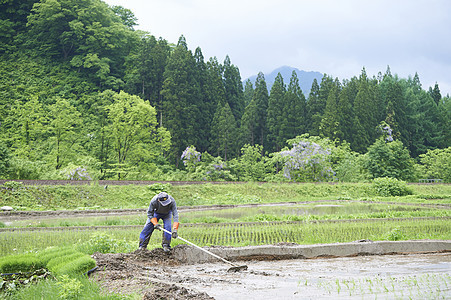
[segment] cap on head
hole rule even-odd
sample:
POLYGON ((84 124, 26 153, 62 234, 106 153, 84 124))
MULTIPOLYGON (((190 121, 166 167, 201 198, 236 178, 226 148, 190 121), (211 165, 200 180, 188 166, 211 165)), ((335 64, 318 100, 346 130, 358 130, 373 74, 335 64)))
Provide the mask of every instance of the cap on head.
POLYGON ((171 201, 170 202, 169 195, 165 192, 161 192, 159 193, 157 198, 160 203, 164 206, 168 205, 171 201))

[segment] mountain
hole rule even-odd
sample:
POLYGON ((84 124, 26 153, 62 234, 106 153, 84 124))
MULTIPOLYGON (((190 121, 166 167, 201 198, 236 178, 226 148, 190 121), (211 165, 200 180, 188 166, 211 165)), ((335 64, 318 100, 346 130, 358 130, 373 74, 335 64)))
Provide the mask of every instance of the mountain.
MULTIPOLYGON (((276 76, 279 73, 281 73, 285 85, 288 86, 293 71, 295 71, 298 77, 300 86, 305 96, 307 97, 310 91, 313 80, 316 78, 319 85, 324 74, 318 72, 310 71, 305 71, 295 68, 287 66, 283 66, 274 70, 268 74, 264 74, 266 83, 268 88, 269 93, 276 76)), ((252 82, 255 88, 255 81, 258 75, 253 75, 243 81, 243 86, 248 79, 252 82)))

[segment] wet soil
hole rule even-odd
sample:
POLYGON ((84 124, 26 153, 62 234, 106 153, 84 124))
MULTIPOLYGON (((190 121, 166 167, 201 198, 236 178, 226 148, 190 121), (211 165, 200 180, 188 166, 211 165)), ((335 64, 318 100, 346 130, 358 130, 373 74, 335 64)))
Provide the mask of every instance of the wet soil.
POLYGON ((178 285, 168 279, 169 274, 171 274, 173 269, 178 267, 181 264, 170 254, 165 253, 161 248, 150 250, 137 250, 133 253, 107 254, 96 253, 92 255, 96 261, 98 268, 91 277, 99 283, 105 293, 134 294, 142 295, 144 300, 169 299, 197 299, 201 300, 214 299, 204 292, 199 292, 183 286, 178 285))
POLYGON ((361 299, 366 297, 399 298, 414 296, 419 293, 427 293, 429 288, 433 294, 420 294, 434 298, 450 295, 451 277, 451 253, 406 254, 402 255, 377 255, 350 257, 303 259, 285 259, 234 261, 238 265, 246 264, 249 270, 233 273, 227 272, 230 266, 220 261, 216 262, 189 264, 177 259, 177 253, 193 250, 188 245, 178 245, 168 254, 159 248, 151 250, 138 250, 132 253, 118 254, 105 254, 95 253, 93 257, 99 267, 91 276, 94 280, 98 281, 105 291, 126 294, 134 293, 142 295, 143 299, 263 299, 341 299, 361 299), (414 286, 412 278, 421 278, 423 274, 429 279, 422 287, 420 279, 414 286), (355 288, 349 287, 351 281, 355 288))

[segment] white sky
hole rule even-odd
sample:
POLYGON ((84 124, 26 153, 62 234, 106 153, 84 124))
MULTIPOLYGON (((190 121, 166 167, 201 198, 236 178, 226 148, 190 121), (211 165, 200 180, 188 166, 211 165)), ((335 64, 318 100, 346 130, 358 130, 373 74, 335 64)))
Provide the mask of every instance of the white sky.
POLYGON ((225 0, 103 0, 110 5, 120 5, 131 10, 138 19, 139 26, 135 28, 150 32, 154 36, 163 38, 172 43, 176 43, 183 33, 192 52, 199 46, 206 60, 215 55, 221 63, 228 54, 231 62, 239 68, 243 80, 259 72, 268 73, 277 68, 286 65, 306 71, 318 71, 343 80, 359 75, 364 66, 368 75, 373 76, 380 72, 385 73, 388 64, 392 73, 404 78, 418 73, 424 90, 438 82, 443 97, 451 93, 451 1, 445 0, 225 0))

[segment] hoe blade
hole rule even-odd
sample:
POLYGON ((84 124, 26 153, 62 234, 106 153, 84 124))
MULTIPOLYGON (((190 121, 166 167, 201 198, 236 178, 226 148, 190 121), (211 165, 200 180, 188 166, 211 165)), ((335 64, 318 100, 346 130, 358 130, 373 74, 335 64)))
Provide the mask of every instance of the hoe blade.
POLYGON ((248 266, 247 265, 244 265, 240 266, 234 266, 230 268, 229 268, 227 272, 231 273, 233 272, 237 272, 244 271, 248 269, 248 266))

